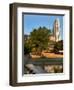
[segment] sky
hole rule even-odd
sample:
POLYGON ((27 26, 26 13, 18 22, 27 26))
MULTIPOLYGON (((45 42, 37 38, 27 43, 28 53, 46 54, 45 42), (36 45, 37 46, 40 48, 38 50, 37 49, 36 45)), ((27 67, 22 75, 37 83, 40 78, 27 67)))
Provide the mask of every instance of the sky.
POLYGON ((60 28, 61 40, 63 37, 63 16, 58 15, 60 16, 54 15, 36 15, 32 14, 34 15, 30 14, 32 15, 28 14, 24 14, 23 18, 24 20, 23 19, 24 23, 24 27, 23 25, 24 29, 24 34, 31 34, 29 33, 33 31, 33 29, 38 28, 41 26, 42 28, 44 26, 52 31, 53 29, 53 25, 56 18, 58 18, 60 22, 60 28))

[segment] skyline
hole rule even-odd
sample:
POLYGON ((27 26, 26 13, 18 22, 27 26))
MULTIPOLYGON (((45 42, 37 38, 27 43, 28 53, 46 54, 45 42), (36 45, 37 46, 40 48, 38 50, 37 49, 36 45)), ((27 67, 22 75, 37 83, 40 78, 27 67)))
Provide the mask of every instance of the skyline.
POLYGON ((24 34, 28 34, 29 35, 31 31, 32 33, 33 29, 41 27, 45 27, 51 30, 52 31, 53 29, 53 25, 56 18, 58 18, 60 22, 60 29, 61 39, 63 39, 63 16, 51 15, 36 15, 24 14, 23 18, 24 20, 24 34))

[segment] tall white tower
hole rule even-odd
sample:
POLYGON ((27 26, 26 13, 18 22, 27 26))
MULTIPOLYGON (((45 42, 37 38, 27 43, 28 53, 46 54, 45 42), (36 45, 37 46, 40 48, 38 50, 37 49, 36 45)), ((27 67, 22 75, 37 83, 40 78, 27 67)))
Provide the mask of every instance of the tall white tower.
POLYGON ((55 38, 55 42, 58 42, 60 39, 60 23, 58 18, 57 19, 56 18, 54 22, 54 26, 53 30, 54 28, 53 33, 55 38))

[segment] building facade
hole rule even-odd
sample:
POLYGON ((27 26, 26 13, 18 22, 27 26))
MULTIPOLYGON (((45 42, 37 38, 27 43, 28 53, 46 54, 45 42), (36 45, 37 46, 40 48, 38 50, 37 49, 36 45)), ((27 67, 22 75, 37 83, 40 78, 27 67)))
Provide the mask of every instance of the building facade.
POLYGON ((50 35, 50 40, 53 41, 57 42, 61 40, 60 29, 60 22, 58 18, 56 19, 55 19, 53 27, 53 31, 51 37, 50 35))

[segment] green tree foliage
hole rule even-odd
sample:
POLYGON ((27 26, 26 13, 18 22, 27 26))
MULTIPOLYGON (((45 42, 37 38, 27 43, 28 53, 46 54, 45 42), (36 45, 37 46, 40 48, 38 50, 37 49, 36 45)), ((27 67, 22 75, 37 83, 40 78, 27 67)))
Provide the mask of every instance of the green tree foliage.
POLYGON ((29 54, 31 51, 32 50, 31 41, 32 40, 28 39, 24 41, 24 54, 29 54))
POLYGON ((37 53, 41 53, 42 51, 43 50, 47 48, 48 47, 49 37, 51 32, 50 31, 50 30, 45 27, 40 27, 37 29, 35 29, 31 32, 30 37, 32 43, 31 44, 33 48, 35 48, 37 53))
POLYGON ((60 51, 58 50, 63 50, 63 40, 60 41, 55 43, 54 48, 54 52, 57 53, 60 51))

